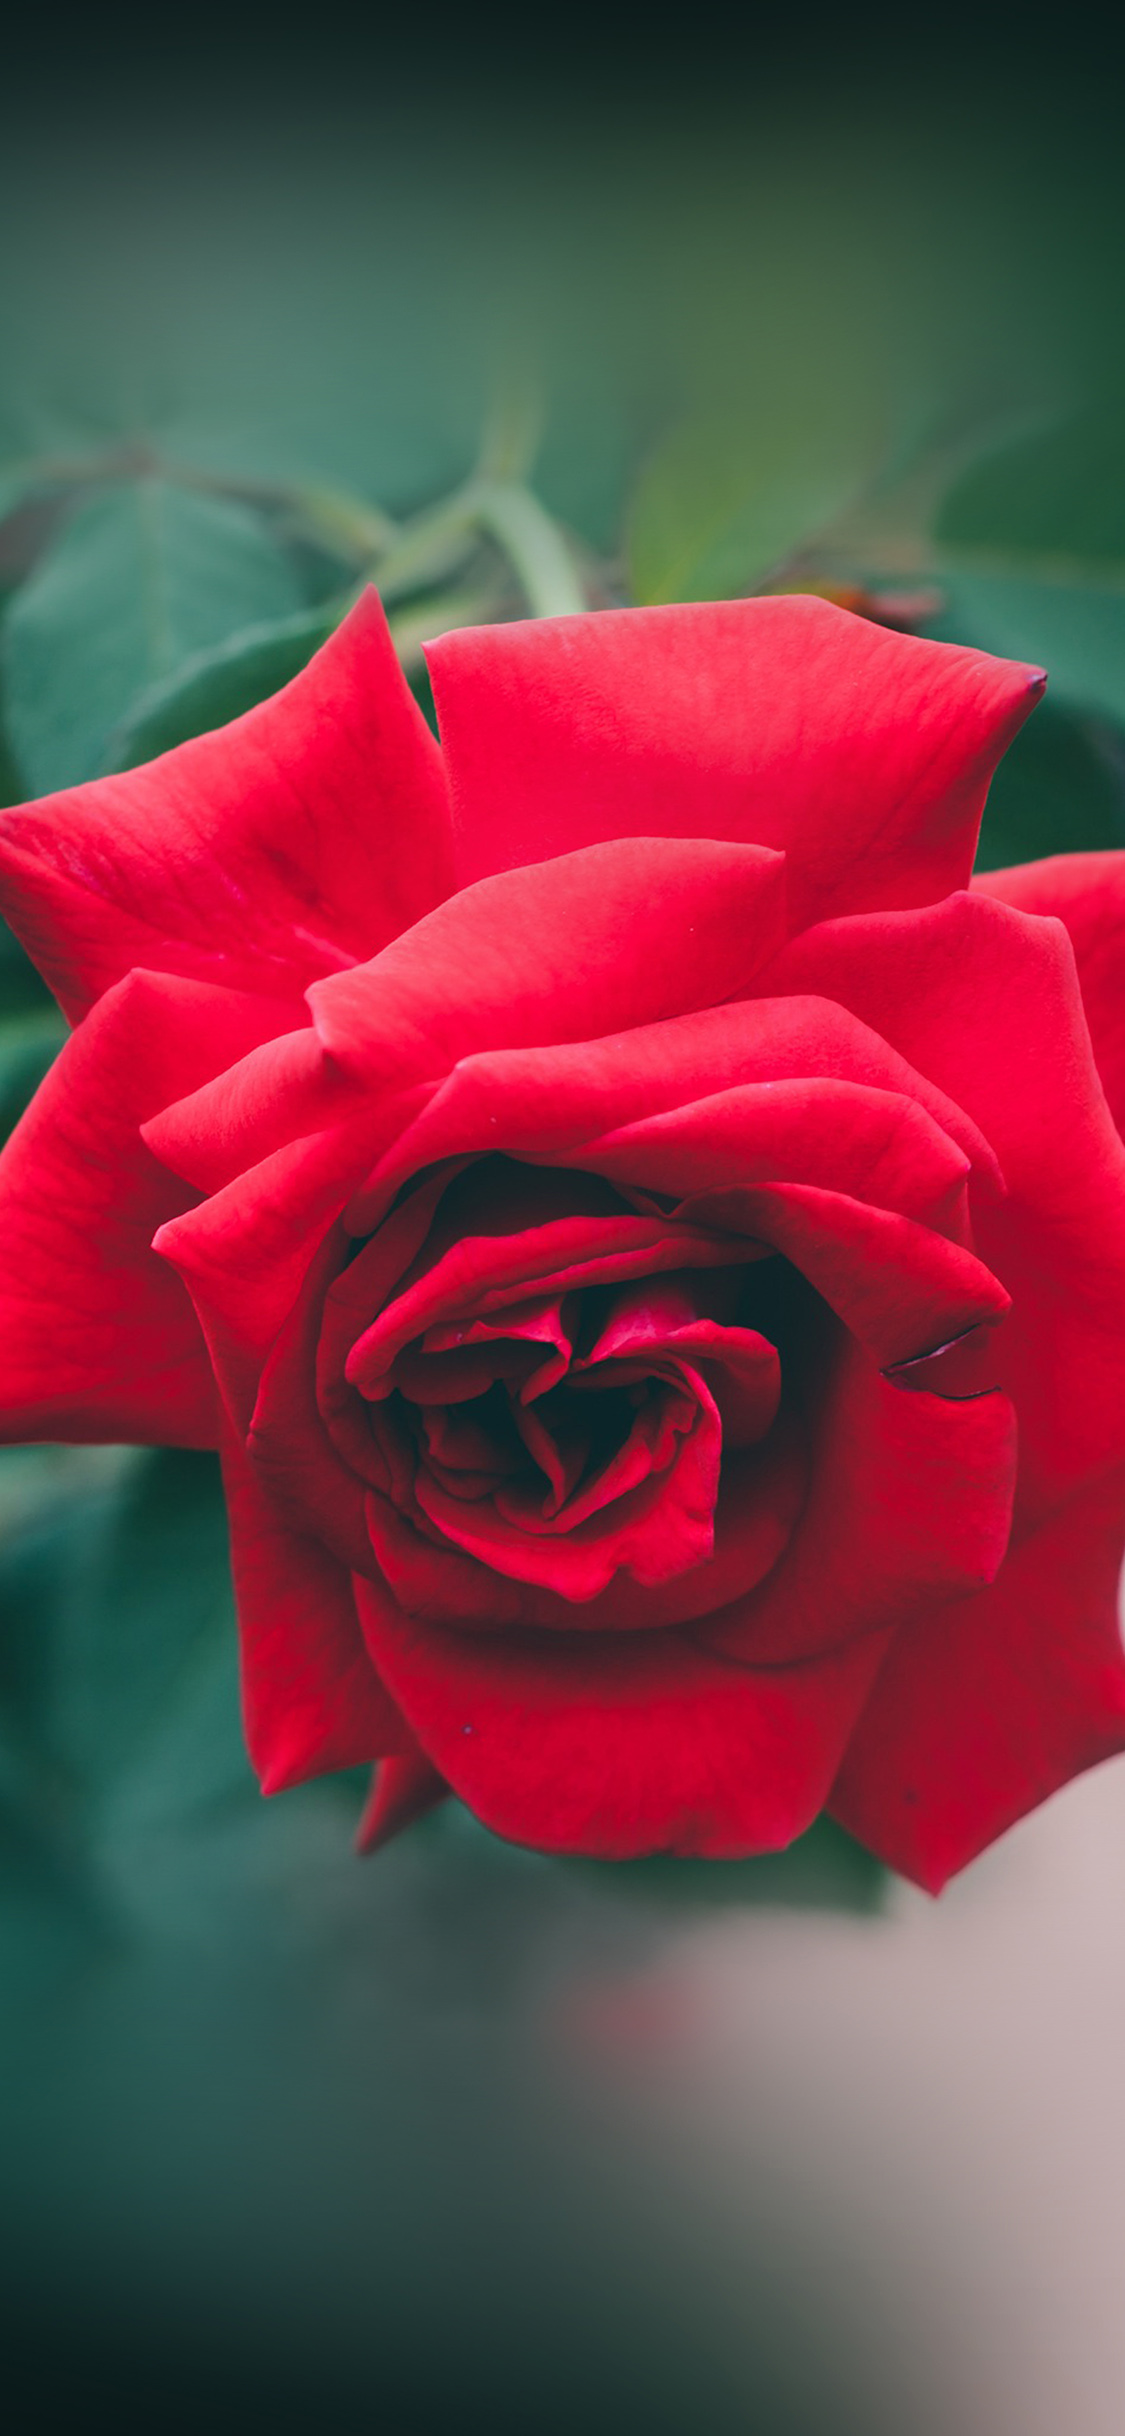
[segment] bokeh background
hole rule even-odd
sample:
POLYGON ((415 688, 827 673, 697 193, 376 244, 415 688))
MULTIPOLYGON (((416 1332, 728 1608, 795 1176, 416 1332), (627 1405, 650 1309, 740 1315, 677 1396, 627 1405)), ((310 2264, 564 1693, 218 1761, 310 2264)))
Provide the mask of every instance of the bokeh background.
MULTIPOLYGON (((1125 2390, 1125 1771, 1110 1766, 1053 1801, 931 1905, 823 1825, 784 1859, 736 1866, 560 1864, 502 1846, 451 1805, 362 1867, 350 1854, 360 1786, 340 1778, 263 1805, 242 1756, 221 1502, 208 1458, 113 1449, 12 1449, 0 1456, 0 2249, 5 2387, 22 2431, 106 2420, 126 2428, 600 2432, 775 2436, 1118 2436, 1125 2390)), ((421 639, 454 622, 616 602, 814 588, 886 622, 1043 662, 1051 689, 995 781, 981 862, 1125 842, 1125 219, 1119 54, 1081 14, 1009 28, 952 9, 920 26, 818 13, 623 34, 605 18, 322 28, 245 39, 230 25, 29 28, 15 39, 0 114, 4 278, 0 309, 0 794, 8 802, 140 759, 259 700, 304 662, 364 579, 382 583, 406 667, 426 702, 421 639)), ((62 1037, 52 1006, 12 941, 0 959, 0 1120, 12 1124, 62 1037)))

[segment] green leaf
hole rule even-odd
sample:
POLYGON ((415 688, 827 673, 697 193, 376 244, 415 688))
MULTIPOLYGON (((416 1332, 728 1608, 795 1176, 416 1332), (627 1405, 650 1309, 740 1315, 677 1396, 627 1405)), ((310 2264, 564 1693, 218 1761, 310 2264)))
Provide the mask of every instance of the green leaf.
POLYGON ((1040 664, 1047 670, 1052 693, 1125 723, 1125 590, 1105 589, 1092 583, 1044 581, 1015 572, 1002 575, 946 565, 940 575, 947 600, 947 631, 999 655, 1040 664))
POLYGON ((236 1792, 256 1799, 239 1729, 235 1637, 224 1506, 216 1461, 207 1455, 111 1449, 12 1450, 0 1464, 0 1577, 6 1619, 0 1674, 0 1715, 9 1748, 21 1754, 32 1837, 49 1814, 56 1853, 73 1855, 76 1878, 105 1873, 109 1846, 134 1811, 152 1817, 154 1772, 164 1815, 236 1792), (210 1694, 215 1671, 223 1678, 221 1703, 210 1694))
POLYGON ((0 726, 0 808, 18 804, 24 800, 26 792, 23 774, 17 765, 6 734, 0 726))
MULTIPOLYGON (((335 630, 354 594, 287 619, 247 629, 213 651, 198 654, 173 677, 143 695, 107 748, 107 767, 114 769, 133 767, 245 713, 289 683, 335 630)), ((406 676, 432 725, 436 726, 422 645, 454 627, 488 621, 496 612, 495 588, 483 588, 430 594, 390 614, 390 630, 406 676)))
POLYGON ((174 1451, 124 1453, 106 1491, 78 1518, 67 1556, 66 1576, 54 1616, 54 1644, 43 1689, 48 1741, 77 1790, 101 1802, 116 1797, 121 1781, 146 1757, 154 1740, 184 1707, 201 1667, 217 1649, 233 1648, 233 1619, 224 1506, 214 1457, 174 1451))
POLYGON ((239 505, 149 478, 113 486, 87 498, 68 519, 8 611, 3 650, 7 727, 30 790, 43 793, 86 779, 101 769, 111 733, 124 722, 135 699, 193 656, 253 622, 290 615, 296 605, 296 583, 282 547, 253 512, 239 505))
POLYGON ((940 545, 956 551, 984 550, 1023 560, 1064 559, 1095 577, 1098 568, 1125 573, 1125 414, 1116 405, 1101 405, 1049 427, 1024 433, 986 450, 959 477, 944 497, 934 529, 940 545))
POLYGON ((807 543, 853 499, 872 465, 872 434, 865 416, 841 409, 837 400, 822 394, 814 400, 764 399, 740 412, 698 412, 672 431, 645 466, 635 491, 628 526, 630 589, 641 604, 724 597, 751 590, 807 543))
POLYGON ((53 1008, 55 1002, 22 946, 6 923, 0 920, 0 1023, 12 1016, 53 1008))
POLYGON ((1054 854, 1125 845, 1125 738, 1106 722, 1074 711, 1048 696, 1022 729, 999 766, 989 791, 976 866, 986 870, 1054 854))
POLYGON ((1125 721, 1125 417, 1116 408, 1102 407, 989 449, 962 473, 941 504, 934 526, 940 574, 948 601, 947 632, 1005 656, 1037 662, 1047 669, 1053 698, 1125 721))
POLYGON ((301 670, 338 624, 343 605, 335 603, 243 629, 216 647, 194 654, 175 673, 143 691, 108 741, 105 759, 108 770, 130 768, 232 720, 283 688, 301 670))

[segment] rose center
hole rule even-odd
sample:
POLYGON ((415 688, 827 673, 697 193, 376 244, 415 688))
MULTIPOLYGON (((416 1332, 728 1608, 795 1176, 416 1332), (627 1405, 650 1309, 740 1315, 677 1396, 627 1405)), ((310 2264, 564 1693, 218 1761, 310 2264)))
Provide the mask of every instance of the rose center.
POLYGON ((499 1513, 529 1529, 574 1526, 674 1462, 680 1439, 697 1424, 699 1399, 686 1366, 674 1366, 670 1376, 628 1360, 574 1360, 556 1384, 554 1348, 500 1336, 493 1346, 496 1374, 482 1392, 455 1393, 474 1385, 478 1359, 471 1359, 459 1379, 453 1375, 455 1356, 418 1350, 405 1366, 415 1395, 402 1397, 402 1408, 428 1473, 448 1495, 468 1503, 490 1497, 499 1513), (428 1383, 424 1374, 431 1365, 439 1375, 428 1383))
POLYGON ((770 1318, 773 1296, 764 1272, 786 1267, 750 1238, 683 1219, 640 1193, 633 1202, 594 1176, 527 1169, 499 1159, 420 1184, 359 1250, 329 1298, 318 1366, 322 1412, 340 1451, 368 1485, 368 1527, 387 1564, 402 1560, 402 1528, 573 1603, 596 1599, 618 1577, 649 1585, 672 1580, 713 1558, 721 1486, 736 1487, 740 1518, 761 1498, 777 1503, 773 1437, 781 1390, 781 1359, 770 1318))

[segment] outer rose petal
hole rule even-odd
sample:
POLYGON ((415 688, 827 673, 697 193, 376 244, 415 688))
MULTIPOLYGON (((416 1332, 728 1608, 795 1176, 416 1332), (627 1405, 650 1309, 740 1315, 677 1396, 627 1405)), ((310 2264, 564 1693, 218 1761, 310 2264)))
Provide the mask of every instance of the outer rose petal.
POLYGON ((934 1230, 850 1196, 816 1188, 781 1184, 745 1192, 699 1196, 699 1215, 711 1209, 718 1223, 724 1202, 732 1205, 730 1215, 785 1255, 862 1342, 881 1369, 915 1359, 983 1321, 995 1321, 1009 1309, 1009 1296, 988 1268, 971 1253, 934 1230))
POLYGON ((1074 948, 1085 1011, 1090 1028, 1097 1068, 1119 1131, 1125 1133, 1125 851, 1054 856, 1040 862, 976 876, 972 890, 1034 915, 1055 916, 1064 922, 1074 948))
POLYGON ((230 1436, 223 1445, 223 1467, 230 1522, 232 1561, 239 1617, 245 1731, 250 1756, 266 1793, 282 1791, 319 1773, 360 1765, 387 1754, 409 1754, 417 1748, 365 1647, 347 1571, 315 1540, 285 1526, 274 1503, 262 1494, 243 1451, 230 1436))
POLYGON ((317 976, 366 957, 441 900, 451 884, 447 798, 440 755, 402 675, 377 597, 369 591, 305 670, 277 695, 216 733, 200 736, 142 768, 99 780, 0 816, 0 865, 5 913, 73 1021, 133 966, 144 966, 296 996, 317 976))
MULTIPOLYGON (((930 1217, 953 1232, 970 1168, 968 1157, 914 1098, 821 1076, 733 1086, 594 1135, 575 1125, 580 1095, 565 1093, 569 1077, 562 1063, 558 1098, 552 1097, 552 1061, 542 1058, 538 1110, 526 1091, 526 1071, 503 1052, 463 1060, 372 1174, 373 1201, 437 1159, 488 1149, 603 1175, 624 1188, 633 1185, 675 1196, 761 1184, 777 1178, 867 1196, 876 1204, 930 1217)), ((668 1063, 675 1057, 675 1040, 668 1038, 668 1063)))
POLYGON ((1118 1587, 1125 1528, 1125 1469, 1118 1468, 1078 1493, 1008 1557, 992 1587, 909 1624, 898 1634, 842 1766, 830 1805, 840 1822, 889 1863, 933 1892, 1013 1823, 1081 1771, 1125 1747, 1125 1671, 1118 1611, 1118 1587))
POLYGON ((822 924, 791 943, 763 977, 766 989, 820 989, 842 1002, 931 1078, 976 1120, 997 1154, 1010 1195, 1029 1205, 1033 1222, 1063 1228, 1111 1210, 1118 1225, 1125 1219, 1125 1164, 1095 1073, 1072 952, 1060 924, 1035 920, 978 896, 959 891, 939 906, 822 924))
MULTIPOLYGON (((476 1148, 493 1141, 495 1115, 506 1142, 527 1154, 555 1152, 667 1109, 683 1108, 735 1085, 833 1079, 896 1092, 916 1102, 968 1156, 978 1180, 1003 1181, 988 1143, 961 1109, 854 1016, 827 999, 808 996, 735 1002, 618 1032, 603 1038, 467 1054, 463 1035, 453 1043, 458 1071, 442 1088, 473 1096, 476 1148)), ((350 1083, 311 1031, 302 1031, 248 1058, 155 1119, 145 1136, 162 1160, 203 1192, 215 1192, 295 1136, 313 1132, 372 1101, 359 1083, 350 1083)), ((383 1145, 397 1175, 436 1156, 430 1138, 443 1139, 450 1112, 428 1081, 378 1103, 371 1146, 383 1145)), ((387 1040, 388 1062, 397 1044, 387 1040)))
MULTIPOLYGON (((401 1143, 412 1119, 451 1068, 490 1047, 511 1053, 514 1044, 578 1044, 579 1072, 604 1049, 598 1034, 645 1041, 660 1020, 711 1009, 711 1000, 740 992, 785 939, 783 858, 769 851, 706 841, 627 840, 484 883, 452 899, 377 957, 310 992, 317 1033, 270 1044, 156 1120, 147 1137, 160 1158, 203 1191, 213 1192, 298 1137, 365 1113, 373 1160, 401 1143)), ((638 1059, 666 1076, 669 1043, 662 1033, 638 1059)), ((754 1020, 743 1015, 739 1028, 746 1041, 754 1020)), ((488 1124, 475 1148, 491 1146, 488 1124)))
POLYGON ((389 1756, 378 1762, 356 1837, 356 1849, 365 1855, 373 1852, 449 1795, 449 1786, 420 1751, 413 1755, 389 1756))
POLYGON ((1016 1532, 1041 1522, 1049 1506, 1125 1455, 1125 1156, 1096 1072, 1072 952, 1061 923, 1029 917, 979 895, 958 894, 938 908, 823 924, 792 943, 765 977, 768 988, 822 989, 840 998, 962 1104, 992 1142, 1010 1189, 1007 1200, 978 1211, 975 1239, 980 1255, 1012 1295, 1012 1317, 998 1340, 1000 1382, 1013 1397, 1021 1423, 1016 1532))
POLYGON ((143 1118, 216 1067, 296 1018, 286 1003, 162 976, 135 973, 112 990, 65 1047, 0 1156, 0 1220, 5 1257, 0 1288, 0 1431, 4 1436, 116 1440, 215 1446, 218 1402, 201 1332, 181 1283, 151 1249, 153 1233, 192 1197, 146 1150, 138 1131, 143 1118))
POLYGON ((370 1582, 356 1580, 356 1597, 368 1644, 425 1751, 450 1785, 494 1832, 537 1848, 619 1859, 654 1851, 729 1857, 783 1847, 807 1827, 823 1805, 843 1748, 887 1646, 886 1635, 873 1635, 809 1664, 753 1670, 695 1648, 678 1633, 549 1638, 528 1632, 479 1637, 405 1619, 370 1582))
POLYGON ((716 1615, 702 1616, 694 1631, 700 1643, 755 1665, 790 1662, 899 1624, 902 1619, 962 1591, 973 1593, 997 1574, 1008 1548, 1017 1451, 1017 1420, 1006 1397, 984 1392, 960 1404, 931 1393, 906 1393, 877 1374, 858 1346, 841 1331, 838 1355, 827 1368, 811 1413, 807 1499, 779 1561, 757 1589, 716 1615))
POLYGON ((353 1133, 342 1127, 292 1144, 160 1229, 155 1250, 181 1274, 197 1311, 224 1402, 240 1431, 248 1430, 266 1358, 300 1296, 309 1268, 363 1167, 362 1127, 359 1151, 353 1133))
POLYGON ((620 839, 484 879, 453 897, 364 966, 328 977, 309 993, 321 1042, 350 1073, 384 1090, 438 1077, 475 1050, 590 1039, 706 1008, 743 990, 786 937, 784 861, 758 845, 649 836, 620 839))
POLYGON ((1042 673, 952 646, 899 636, 813 598, 795 596, 638 610, 463 630, 432 643, 428 653, 453 796, 459 884, 607 838, 647 835, 726 837, 780 847, 791 857, 794 919, 931 901, 968 882, 984 797, 993 769, 1043 688, 1042 673))

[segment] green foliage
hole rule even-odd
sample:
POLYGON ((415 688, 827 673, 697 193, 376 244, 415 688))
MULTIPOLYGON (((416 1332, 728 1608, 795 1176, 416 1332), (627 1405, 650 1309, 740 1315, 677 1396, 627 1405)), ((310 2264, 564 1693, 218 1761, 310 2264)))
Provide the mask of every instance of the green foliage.
POLYGON ((1001 655, 1038 662, 1047 668, 1053 696, 1125 724, 1125 413, 1105 407, 986 449, 962 473, 943 500, 935 524, 935 540, 950 619, 959 635, 1001 655))
POLYGON ((54 1009, 54 1001, 19 943, 7 925, 0 921, 0 1024, 12 1018, 54 1009))
POLYGON ((944 573, 949 613, 961 638, 1001 655, 1045 666, 1053 693, 1125 724, 1125 590, 1104 590, 1083 581, 1051 583, 1016 574, 1000 575, 960 569, 944 573))
POLYGON ((1071 711, 1048 696, 1020 732, 997 771, 990 790, 983 821, 978 867, 988 869, 1045 855, 1125 846, 1125 737, 1106 722, 1071 711))
POLYGON ((0 1545, 0 1582, 5 1622, 1 1678, 9 1749, 18 1751, 34 1798, 30 1808, 58 1861, 69 1859, 75 1895, 84 1895, 100 1866, 102 1847, 139 1808, 148 1817, 156 1804, 181 1806, 248 1780, 233 1701, 230 1728, 215 1744, 198 1736, 195 1713, 213 1667, 230 1693, 233 1634, 224 1513, 212 1457, 104 1449, 27 1452, 34 1471, 10 1477, 21 1457, 8 1455, 0 1479, 15 1492, 0 1545))
POLYGON ((24 800, 26 792, 22 772, 18 769, 6 735, 0 725, 0 808, 17 804, 24 800))
POLYGON ((70 512, 7 614, 3 655, 9 736, 30 792, 45 793, 95 775, 103 764, 110 738, 140 692, 171 674, 193 655, 253 622, 289 615, 297 605, 295 581, 283 548, 260 519, 239 502, 181 488, 152 475, 93 491, 70 512))
POLYGON ((317 607, 279 620, 247 627, 214 648, 196 653, 166 678, 141 692, 109 739, 105 764, 110 770, 125 769, 151 759, 193 737, 226 724, 280 690, 296 676, 331 633, 341 613, 335 608, 317 607))
POLYGON ((50 995, 10 930, 0 921, 0 1143, 22 1113, 66 1036, 66 1025, 50 995))
POLYGON ((1001 444, 985 447, 965 468, 945 496, 935 525, 938 543, 952 548, 1005 553, 1019 559, 1056 558, 1091 573, 1100 566, 1125 580, 1125 406, 1103 404, 1066 420, 1023 432, 1001 444))
POLYGON ((875 452, 869 421, 823 387, 801 397, 760 397, 740 409, 696 412, 672 430, 644 466, 632 497, 628 529, 630 586, 635 598, 643 604, 719 598, 756 589, 848 506, 871 469, 875 452))

